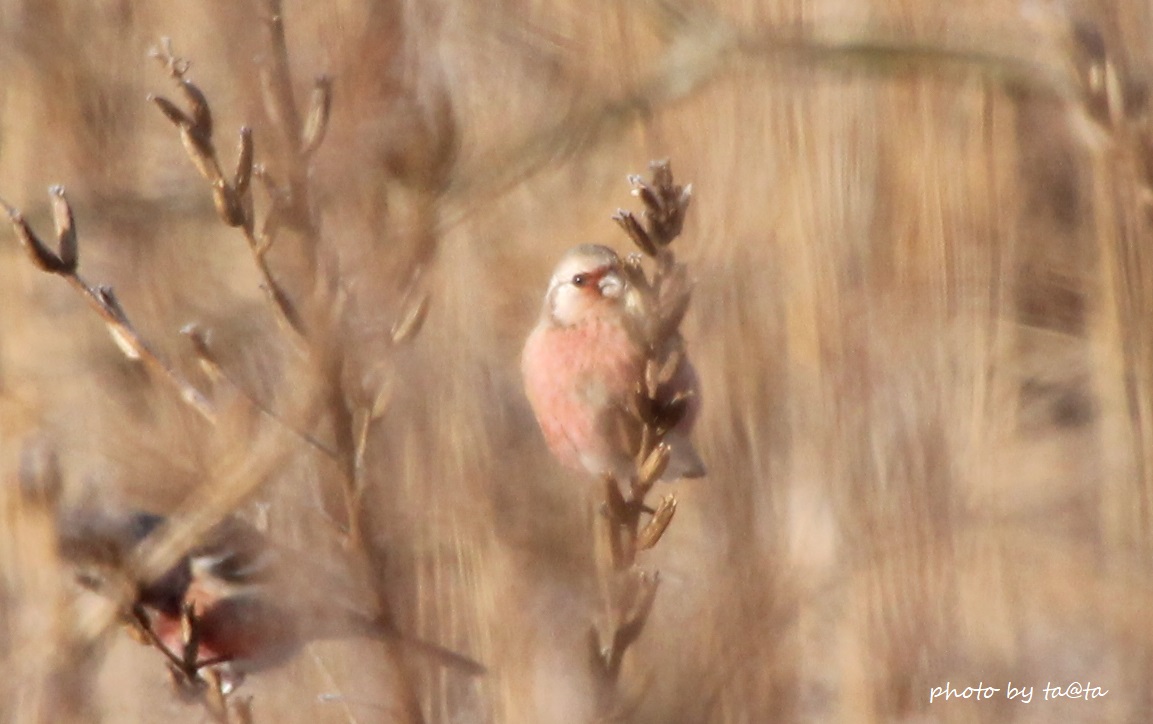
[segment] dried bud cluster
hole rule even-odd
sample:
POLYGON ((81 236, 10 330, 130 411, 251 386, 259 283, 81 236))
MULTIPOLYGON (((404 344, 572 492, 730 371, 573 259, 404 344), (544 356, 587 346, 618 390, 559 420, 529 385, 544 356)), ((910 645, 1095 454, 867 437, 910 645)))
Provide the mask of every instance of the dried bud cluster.
POLYGON ((21 244, 25 248, 34 264, 43 271, 66 276, 74 274, 79 262, 77 235, 72 211, 61 186, 51 186, 49 191, 56 234, 58 251, 54 251, 38 237, 19 211, 0 200, 0 204, 5 210, 21 244))
POLYGON ((42 271, 61 277, 79 292, 104 321, 113 339, 128 359, 142 362, 157 373, 177 391, 178 395, 204 417, 210 421, 215 419, 215 411, 205 397, 190 383, 160 358, 143 340, 135 329, 111 287, 104 285, 91 286, 81 278, 78 272, 79 256, 79 241, 73 211, 61 186, 51 186, 49 192, 53 219, 57 240, 57 251, 51 248, 41 240, 18 210, 0 200, 16 235, 34 265, 42 271))
POLYGON ((231 180, 225 179, 213 141, 213 122, 211 110, 206 97, 199 87, 185 77, 190 64, 174 56, 169 39, 162 39, 160 48, 154 50, 153 55, 164 64, 188 105, 188 113, 166 97, 150 95, 150 99, 179 131, 182 142, 189 157, 203 178, 211 185, 215 207, 221 219, 227 224, 234 227, 245 226, 250 228, 251 217, 247 210, 251 207, 248 195, 249 182, 253 171, 253 144, 251 130, 245 126, 240 129, 236 167, 231 180))
POLYGON ((631 212, 621 209, 613 217, 638 247, 648 256, 656 257, 681 233, 686 213, 691 200, 692 184, 684 187, 674 184, 670 167, 667 161, 651 163, 652 184, 646 183, 640 175, 631 175, 627 178, 633 187, 632 194, 641 199, 645 206, 644 214, 645 224, 641 224, 631 212))
MULTIPOLYGON (((273 277, 264 257, 272 245, 277 229, 288 220, 298 222, 309 215, 302 209, 304 193, 279 185, 263 167, 256 165, 252 129, 244 125, 239 131, 235 165, 231 178, 226 178, 213 141, 213 121, 209 103, 201 89, 185 77, 191 65, 173 54, 170 40, 165 38, 152 53, 163 65, 176 84, 188 105, 188 112, 163 96, 149 96, 165 117, 177 128, 186 151, 195 168, 209 184, 218 216, 225 224, 242 230, 262 276, 265 293, 287 327, 299 335, 304 336, 303 320, 287 292, 273 277), (251 182, 254 175, 261 180, 272 202, 259 231, 256 227, 251 182)), ((326 134, 331 105, 332 81, 325 75, 316 80, 304 131, 295 144, 299 158, 294 160, 303 165, 317 149, 326 134)))
POLYGON ((642 633, 656 596, 659 575, 641 570, 636 564, 636 554, 657 545, 673 520, 678 505, 674 495, 666 495, 653 510, 645 502, 646 497, 668 468, 672 450, 664 438, 688 413, 692 399, 688 391, 668 392, 684 360, 683 341, 678 328, 689 306, 691 288, 685 266, 676 262, 669 245, 681 233, 691 197, 691 186, 676 186, 667 160, 651 164, 652 182, 647 182, 638 176, 628 176, 633 194, 645 204, 641 221, 630 211, 621 210, 613 217, 643 254, 656 262, 650 278, 639 254, 629 256, 624 267, 635 292, 647 358, 631 402, 618 422, 621 443, 634 454, 636 472, 629 481, 627 498, 617 480, 606 478, 603 533, 607 538, 608 561, 601 561, 602 587, 606 592, 607 628, 589 632, 593 667, 603 685, 602 709, 609 713, 616 706, 612 694, 626 650, 642 633))

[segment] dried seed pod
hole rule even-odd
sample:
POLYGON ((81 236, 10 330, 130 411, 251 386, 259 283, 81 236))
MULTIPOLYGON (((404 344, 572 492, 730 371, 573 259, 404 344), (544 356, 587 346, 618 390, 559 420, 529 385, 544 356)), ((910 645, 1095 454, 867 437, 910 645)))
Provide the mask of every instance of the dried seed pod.
MULTIPOLYGON (((638 298, 626 300, 628 304, 635 305, 637 310, 645 310, 648 306, 644 300, 653 290, 646 276, 642 263, 642 255, 638 253, 633 253, 625 257, 622 269, 627 277, 629 285, 638 298)), ((640 314, 641 318, 646 315, 640 314)))
POLYGON ((331 112, 332 86, 331 78, 323 74, 316 79, 310 99, 309 108, 302 133, 301 144, 302 152, 307 155, 314 153, 325 137, 331 112))
POLYGON ((194 124, 193 120, 181 109, 165 97, 150 94, 146 97, 152 101, 173 124, 182 129, 191 128, 194 124))
POLYGON ((639 636, 647 622, 660 581, 659 575, 656 571, 650 574, 640 571, 637 576, 638 594, 626 615, 624 623, 618 628, 616 646, 622 650, 634 643, 639 636))
POLYGON ((650 187, 642 181, 638 181, 631 193, 635 196, 639 197, 646 208, 646 214, 654 216, 660 215, 663 211, 663 205, 660 200, 650 187))
POLYGON ((215 151, 210 140, 198 133, 190 127, 181 127, 180 132, 182 142, 189 157, 203 177, 212 184, 223 183, 223 176, 215 157, 215 151))
POLYGON ((660 383, 659 378, 661 367, 660 361, 654 357, 651 357, 646 361, 644 373, 644 387, 647 394, 652 395, 658 387, 660 383))
POLYGON ((673 178, 669 159, 662 159, 650 162, 649 166, 653 181, 653 186, 660 187, 668 187, 672 185, 673 178))
MULTIPOLYGON (((683 360, 684 356, 684 352, 678 344, 667 351, 663 360, 659 363, 659 367, 655 377, 655 386, 650 389, 656 390, 667 384, 672 380, 683 360)), ((680 343, 680 339, 675 341, 680 343)))
POLYGON ((675 514, 677 505, 677 501, 674 495, 668 495, 661 500, 652 517, 643 529, 638 537, 637 545, 639 550, 649 550, 657 544, 667 529, 675 514))
POLYGON ((683 228, 683 212, 675 206, 663 209, 658 213, 650 214, 646 213, 652 228, 652 235, 660 246, 664 247, 671 243, 681 232, 683 228))
POLYGON ((667 469, 671 454, 671 448, 666 442, 661 442, 653 449, 642 463, 638 478, 641 486, 649 487, 659 479, 667 469))
MULTIPOLYGON (((691 187, 681 187, 673 184, 671 172, 666 161, 652 164, 653 176, 651 183, 647 183, 642 177, 635 175, 628 176, 629 183, 633 186, 631 193, 641 199, 645 207, 644 213, 647 239, 652 247, 665 247, 682 232, 685 213, 691 198, 691 187)), ((656 252, 649 252, 647 246, 641 245, 652 256, 657 256, 656 252)), ((634 232, 630 231, 630 236, 635 236, 634 232)))
POLYGON ((680 210, 682 215, 686 212, 691 203, 693 187, 691 183, 681 188, 676 200, 676 202, 680 210))
POLYGON ((4 203, 11 223, 19 241, 28 253, 34 265, 43 271, 51 273, 67 273, 66 266, 56 253, 45 245, 33 231, 24 218, 22 214, 4 203))
POLYGON ((687 210, 691 200, 691 185, 684 188, 678 187, 669 188, 669 198, 670 212, 664 224, 667 239, 666 244, 671 241, 682 233, 687 210))
POLYGON ((636 252, 632 252, 622 257, 623 267, 630 276, 630 282, 631 278, 638 275, 642 277, 644 273, 643 268, 643 255, 636 252))
POLYGON ((62 186, 57 185, 50 187, 49 192, 52 198, 52 208, 55 227, 58 239, 58 257, 62 266, 61 271, 69 273, 76 271, 78 263, 78 239, 71 207, 66 198, 62 186))
POLYGON ((194 605, 190 603, 186 603, 183 608, 181 619, 181 628, 182 640, 186 647, 190 646, 196 637, 196 618, 194 605))
POLYGON ((243 225, 246 219, 246 215, 241 199, 234 189, 222 180, 214 184, 212 189, 214 204, 219 217, 229 226, 236 227, 243 225))
POLYGON ((239 196, 244 196, 248 190, 254 166, 254 146, 251 127, 244 126, 240 129, 237 162, 233 182, 233 187, 239 196))
POLYGON ((210 139, 213 132, 213 120, 207 99, 201 90, 190 81, 180 78, 179 85, 189 102, 191 111, 191 128, 206 139, 210 139))
POLYGON ((691 197, 691 185, 683 188, 673 183, 671 172, 667 163, 653 165, 653 178, 651 186, 641 187, 639 195, 645 200, 647 209, 645 215, 650 224, 650 231, 659 245, 666 246, 682 232, 685 214, 691 197))
POLYGON ((631 212, 619 209, 612 219, 617 222, 639 248, 646 254, 650 256, 656 256, 657 248, 650 237, 631 212))
POLYGON ((627 405, 626 410, 633 418, 643 423, 649 424, 653 421, 654 409, 654 401, 645 388, 642 380, 636 384, 632 394, 626 400, 627 405))
POLYGON ((658 324, 657 334, 663 337, 676 333, 687 312, 691 299, 691 288, 686 287, 678 290, 668 300, 662 300, 662 307, 658 324))

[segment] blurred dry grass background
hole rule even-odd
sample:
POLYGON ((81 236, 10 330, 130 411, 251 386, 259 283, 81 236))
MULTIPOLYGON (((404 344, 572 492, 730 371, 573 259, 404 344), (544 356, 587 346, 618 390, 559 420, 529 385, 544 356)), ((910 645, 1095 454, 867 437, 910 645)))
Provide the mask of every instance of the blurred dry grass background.
MULTIPOLYGON (((651 619, 624 672, 632 722, 886 721, 1146 721, 1152 711, 1153 301, 1144 87, 1152 67, 1150 9, 1141 3, 855 2, 457 0, 285 2, 290 58, 302 90, 316 72, 334 77, 333 123, 312 175, 326 262, 347 295, 338 326, 349 390, 373 391, 394 375, 393 402, 368 443, 370 534, 389 564, 376 572, 403 629, 472 654, 491 669, 475 681, 415 660, 409 663, 429 722, 580 722, 593 715, 584 635, 597 607, 591 560, 589 484, 549 460, 520 389, 517 359, 551 266, 566 247, 588 240, 627 246, 608 216, 628 201, 623 177, 664 156, 696 195, 679 252, 699 281, 684 330, 705 391, 697 438, 711 476, 676 488, 682 505, 668 535, 646 560, 665 576, 651 619), (1006 685, 1091 682, 1110 691, 1097 701, 959 701, 928 703, 930 686, 1006 685), (413 345, 390 351, 383 344, 413 259, 426 259, 432 312, 413 345), (1104 50, 1074 41, 1073 26, 1100 28, 1104 50)), ((278 409, 292 411, 291 360, 240 237, 217 221, 208 195, 167 123, 143 98, 170 86, 145 51, 169 34, 211 100, 224 139, 242 123, 254 124, 260 161, 271 153, 253 59, 264 51, 257 2, 0 0, 0 195, 46 228, 45 186, 62 182, 76 205, 85 278, 112 284, 141 332, 191 376, 195 364, 177 329, 198 321, 233 374, 278 409)), ((61 456, 67 501, 175 510, 209 475, 217 459, 246 452, 269 423, 254 416, 213 431, 115 349, 99 322, 63 284, 33 269, 6 230, 0 251, 0 466, 10 482, 28 437, 48 439, 61 456)), ((201 721, 205 711, 175 699, 159 656, 114 632, 79 651, 46 520, 6 485, 0 495, 0 715, 6 721, 201 721)), ((244 685, 259 721, 403 721, 379 645, 353 640, 312 644, 286 668, 258 675, 244 685)), ((292 541, 323 525, 317 481, 334 474, 312 451, 281 436, 273 473, 244 509, 265 504, 273 529, 292 541)), ((304 272, 272 253, 286 277, 304 272)))

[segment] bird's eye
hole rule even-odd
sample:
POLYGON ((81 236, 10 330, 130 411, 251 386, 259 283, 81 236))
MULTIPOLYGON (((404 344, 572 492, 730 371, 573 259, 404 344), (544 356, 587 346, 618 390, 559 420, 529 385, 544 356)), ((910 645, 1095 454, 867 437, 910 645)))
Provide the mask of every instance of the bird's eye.
POLYGON ((579 273, 574 275, 572 279, 572 284, 579 288, 585 286, 588 280, 588 275, 583 273, 579 273))

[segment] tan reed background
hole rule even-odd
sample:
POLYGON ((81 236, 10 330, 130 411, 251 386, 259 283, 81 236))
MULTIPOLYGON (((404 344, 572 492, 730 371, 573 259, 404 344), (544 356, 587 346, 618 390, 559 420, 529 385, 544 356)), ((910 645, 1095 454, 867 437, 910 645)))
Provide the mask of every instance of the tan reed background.
MULTIPOLYGON (((665 156, 695 196, 678 252, 698 283, 684 330, 703 383, 703 409, 695 436, 711 475, 676 487, 679 515, 645 562, 664 577, 649 624, 625 663, 622 719, 635 722, 1145 721, 1153 709, 1153 534, 1153 270, 1150 253, 1150 11, 1138 3, 851 2, 459 0, 284 2, 290 58, 302 99, 312 76, 325 71, 335 82, 331 127, 309 178, 321 224, 322 265, 341 288, 327 344, 349 350, 340 373, 351 396, 392 392, 365 450, 367 535, 382 554, 370 570, 402 629, 471 654, 490 668, 473 680, 413 658, 399 676, 380 645, 354 639, 313 643, 287 666, 247 681, 254 721, 412 721, 396 689, 411 679, 427 722, 582 722, 595 715, 585 636, 597 609, 590 531, 593 485, 549 459, 520 388, 518 357, 552 265, 566 247, 591 240, 628 248, 609 215, 632 200, 624 177, 665 156), (385 342, 415 262, 423 264, 431 312, 412 344, 391 349, 385 342), (1079 681, 1109 690, 1096 700, 1044 701, 1040 686, 1079 681), (932 686, 1001 686, 990 701, 928 701, 932 686), (1006 681, 1038 687, 1030 704, 1004 699, 1006 681)), ((46 185, 64 183, 76 208, 84 278, 113 285, 139 331, 198 384, 204 382, 179 327, 197 321, 231 375, 288 419, 309 419, 294 381, 311 379, 275 322, 240 234, 222 224, 170 125, 144 98, 172 87, 146 50, 166 34, 212 102, 224 158, 241 123, 254 125, 259 162, 277 164, 254 62, 265 50, 258 2, 0 0, 0 196, 47 230, 46 185)), ((28 439, 47 440, 61 458, 66 503, 172 510, 250 464, 242 497, 211 497, 249 514, 262 509, 281 538, 307 548, 326 531, 322 486, 333 466, 242 403, 213 429, 114 347, 98 320, 65 285, 33 268, 5 227, 0 236, 0 441, 5 522, 0 529, 0 711, 5 721, 202 721, 205 710, 174 695, 160 656, 114 630, 89 641, 53 550, 50 519, 16 492, 17 460, 28 439)), ((274 247, 271 265, 304 297, 308 265, 274 247)))

